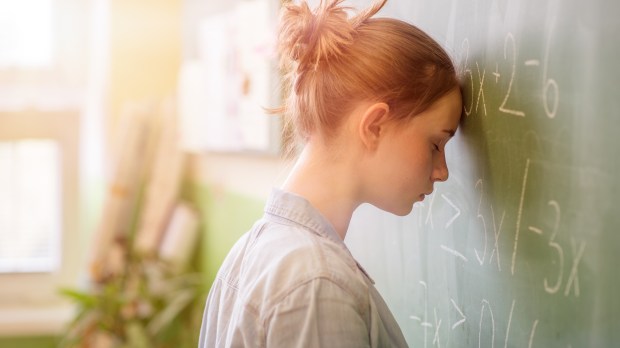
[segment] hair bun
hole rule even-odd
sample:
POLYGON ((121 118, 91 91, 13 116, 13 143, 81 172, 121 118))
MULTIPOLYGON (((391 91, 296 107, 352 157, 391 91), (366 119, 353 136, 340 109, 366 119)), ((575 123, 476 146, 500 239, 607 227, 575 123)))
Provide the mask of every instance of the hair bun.
POLYGON ((297 62, 297 71, 301 72, 311 69, 316 69, 320 62, 327 61, 334 56, 341 54, 343 49, 353 41, 355 30, 353 23, 349 21, 346 10, 351 8, 340 5, 344 0, 323 0, 314 12, 310 10, 305 0, 298 5, 291 3, 285 4, 281 12, 279 34, 279 52, 283 65, 292 62, 297 62))

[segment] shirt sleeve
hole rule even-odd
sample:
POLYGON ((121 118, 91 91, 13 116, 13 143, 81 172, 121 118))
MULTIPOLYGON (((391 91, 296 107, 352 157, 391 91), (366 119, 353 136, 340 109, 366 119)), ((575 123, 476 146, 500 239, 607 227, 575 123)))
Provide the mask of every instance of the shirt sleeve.
POLYGON ((296 288, 274 307, 272 313, 266 322, 266 347, 369 347, 369 332, 363 316, 365 310, 358 299, 340 286, 329 279, 316 278, 296 288))

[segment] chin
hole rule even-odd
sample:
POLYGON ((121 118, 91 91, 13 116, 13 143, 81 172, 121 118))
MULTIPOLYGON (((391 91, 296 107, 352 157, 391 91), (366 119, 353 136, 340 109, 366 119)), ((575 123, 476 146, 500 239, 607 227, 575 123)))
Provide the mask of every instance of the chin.
POLYGON ((409 215, 412 212, 414 203, 418 202, 420 200, 408 200, 406 203, 402 200, 398 201, 394 200, 388 201, 385 200, 381 202, 377 201, 373 202, 367 202, 379 209, 401 217, 409 215))
POLYGON ((413 203, 407 206, 404 205, 400 207, 384 207, 386 208, 378 207, 381 209, 385 211, 401 217, 407 216, 408 215, 412 212, 413 208, 413 203))
POLYGON ((394 214, 403 217, 408 215, 412 212, 413 208, 413 205, 412 205, 402 211, 394 214))

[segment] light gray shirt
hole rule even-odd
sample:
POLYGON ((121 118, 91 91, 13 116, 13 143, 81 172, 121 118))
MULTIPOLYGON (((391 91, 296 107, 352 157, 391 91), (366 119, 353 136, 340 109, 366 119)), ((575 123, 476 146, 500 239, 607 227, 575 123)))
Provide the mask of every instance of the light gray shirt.
POLYGON ((374 287, 374 282, 357 262, 331 225, 308 201, 298 195, 274 189, 265 207, 265 215, 235 244, 223 263, 213 284, 206 303, 198 347, 407 347, 406 341, 398 325, 383 299, 374 287))

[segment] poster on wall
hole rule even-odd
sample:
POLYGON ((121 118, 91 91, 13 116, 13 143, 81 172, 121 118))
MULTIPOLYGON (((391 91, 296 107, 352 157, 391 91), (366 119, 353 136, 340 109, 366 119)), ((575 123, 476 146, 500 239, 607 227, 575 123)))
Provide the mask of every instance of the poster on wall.
POLYGON ((199 25, 198 59, 187 62, 182 66, 179 87, 179 104, 184 148, 195 151, 252 152, 272 152, 279 147, 279 133, 276 116, 270 115, 263 109, 276 106, 279 94, 278 90, 275 49, 275 11, 268 0, 241 1, 233 10, 206 17, 199 25))

